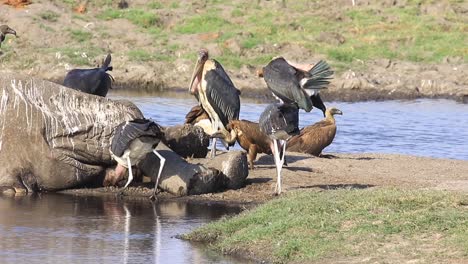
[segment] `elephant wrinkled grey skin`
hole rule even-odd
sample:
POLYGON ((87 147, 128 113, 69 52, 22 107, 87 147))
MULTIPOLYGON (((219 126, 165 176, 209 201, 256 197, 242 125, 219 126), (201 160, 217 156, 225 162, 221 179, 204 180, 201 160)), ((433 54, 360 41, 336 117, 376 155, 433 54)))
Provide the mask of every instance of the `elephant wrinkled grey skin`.
POLYGON ((115 164, 110 155, 109 150, 110 139, 115 127, 122 122, 143 116, 139 109, 130 103, 114 101, 101 97, 85 94, 47 81, 25 76, 1 73, 0 78, 0 192, 10 190, 15 192, 50 191, 75 187, 90 181, 103 174, 106 166, 115 164))
MULTIPOLYGON (((141 111, 129 101, 116 101, 101 97, 84 93, 50 82, 34 78, 12 74, 0 73, 0 193, 25 193, 39 191, 53 191, 79 187, 91 182, 102 181, 108 168, 114 167, 116 163, 111 157, 109 147, 115 128, 122 122, 143 117, 141 111)), ((201 165, 188 163, 172 150, 160 143, 157 148, 163 150, 162 154, 166 159, 166 165, 161 176, 160 187, 164 190, 177 195, 197 194, 216 191, 223 188, 241 185, 249 174, 245 169, 247 161, 242 153, 232 153, 213 163, 214 168, 207 168, 201 165), (232 162, 223 162, 226 158, 232 162)), ((193 150, 207 152, 207 139, 195 132, 185 134, 183 125, 181 131, 171 127, 172 135, 181 135, 178 141, 167 141, 179 149, 177 142, 184 144, 193 137, 203 137, 190 145, 193 150)), ((143 167, 152 178, 159 167, 159 162, 154 160, 154 155, 148 155, 143 167)))

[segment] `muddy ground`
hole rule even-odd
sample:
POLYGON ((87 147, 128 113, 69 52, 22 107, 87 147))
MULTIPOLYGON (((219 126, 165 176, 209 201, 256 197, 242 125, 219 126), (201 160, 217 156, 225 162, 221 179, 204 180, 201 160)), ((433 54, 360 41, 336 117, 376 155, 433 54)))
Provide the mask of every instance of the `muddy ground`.
MULTIPOLYGON (((288 153, 286 158, 289 164, 282 171, 284 192, 295 190, 314 189, 318 190, 341 189, 354 189, 388 187, 415 189, 430 189, 456 191, 468 194, 468 161, 441 159, 389 154, 333 154, 326 158, 319 158, 304 154, 294 153, 288 153)), ((183 197, 175 197, 165 193, 160 193, 160 199, 176 199, 212 203, 220 203, 234 205, 254 205, 277 197, 273 194, 276 181, 276 170, 271 156, 263 155, 257 160, 255 169, 249 172, 245 187, 237 190, 226 190, 221 192, 183 197)), ((79 195, 115 195, 116 188, 97 188, 95 189, 82 189, 68 190, 63 193, 79 195)), ((151 196, 151 184, 141 184, 137 187, 130 187, 126 194, 132 197, 151 196)), ((198 159, 192 161, 203 163, 207 160, 198 159)))
MULTIPOLYGON (((88 45, 112 53, 114 69, 112 73, 116 80, 115 87, 143 91, 179 90, 186 92, 196 57, 190 58, 189 53, 204 47, 208 48, 213 57, 222 55, 224 47, 212 43, 207 46, 205 40, 218 37, 217 33, 207 33, 168 37, 168 43, 161 43, 152 39, 145 31, 125 19, 109 20, 98 19, 102 10, 91 1, 81 19, 77 19, 76 12, 68 5, 60 1, 43 1, 37 0, 22 8, 17 8, 0 4, 0 24, 7 23, 18 32, 19 38, 8 38, 7 43, 10 50, 0 56, 0 71, 13 71, 36 76, 61 83, 67 71, 78 66, 68 62, 66 52, 70 45, 76 49, 71 37, 71 30, 78 30, 91 33, 93 37, 90 42, 77 49, 89 65, 98 65, 106 54, 91 54, 88 45), (159 56, 168 56, 173 59, 166 61, 152 59, 141 61, 135 61, 128 57, 129 50, 137 48, 142 49, 159 56), (167 49, 167 45, 180 45, 183 50, 173 51, 167 49), (57 17, 44 17, 45 11, 61 15, 57 17)), ((337 73, 328 90, 322 94, 325 101, 339 100, 346 101, 425 98, 448 98, 463 102, 468 102, 468 66, 460 53, 460 57, 448 57, 439 63, 429 64, 383 59, 356 62, 337 73)), ((260 54, 267 52, 284 56, 289 59, 303 63, 313 63, 324 57, 294 43, 281 44, 263 44, 252 50, 243 50, 238 43, 224 43, 233 52, 238 52, 247 56, 251 53, 260 54)), ((251 65, 247 64, 238 69, 227 69, 235 84, 242 92, 242 97, 269 98, 270 94, 262 80, 256 77, 256 70, 263 65, 251 65)), ((344 11, 354 8, 373 6, 378 9, 393 6, 404 6, 405 1, 357 1, 357 7, 351 7, 351 1, 343 0, 338 4, 333 1, 321 1, 319 10, 330 12, 329 16, 339 19, 344 11), (335 7, 332 11, 325 7, 331 4, 335 7)), ((161 19, 162 28, 170 29, 182 21, 186 15, 201 8, 203 3, 192 2, 187 6, 185 2, 180 8, 173 10, 160 9, 156 13, 161 19)), ((443 4, 432 3, 420 6, 422 12, 433 12, 435 17, 443 15, 447 8, 453 12, 466 12, 466 5, 453 4, 444 0, 443 4)), ((263 1, 264 8, 277 8, 278 1, 263 1)), ((128 2, 135 7, 144 7, 148 1, 136 0, 128 2)), ((336 41, 333 37, 316 41, 336 41)))

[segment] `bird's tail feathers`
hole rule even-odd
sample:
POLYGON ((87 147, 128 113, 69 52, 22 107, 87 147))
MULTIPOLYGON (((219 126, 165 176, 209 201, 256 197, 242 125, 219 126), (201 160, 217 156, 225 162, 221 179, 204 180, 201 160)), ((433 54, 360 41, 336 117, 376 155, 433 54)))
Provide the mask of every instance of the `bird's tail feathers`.
POLYGON ((301 81, 301 86, 305 89, 309 90, 326 89, 329 84, 331 79, 334 72, 330 69, 330 67, 326 61, 320 60, 319 62, 315 64, 309 72, 310 76, 302 82, 301 81))
POLYGON ((108 54, 103 62, 102 67, 101 65, 101 69, 104 69, 106 71, 112 71, 113 67, 111 66, 109 66, 111 62, 111 54, 108 54))

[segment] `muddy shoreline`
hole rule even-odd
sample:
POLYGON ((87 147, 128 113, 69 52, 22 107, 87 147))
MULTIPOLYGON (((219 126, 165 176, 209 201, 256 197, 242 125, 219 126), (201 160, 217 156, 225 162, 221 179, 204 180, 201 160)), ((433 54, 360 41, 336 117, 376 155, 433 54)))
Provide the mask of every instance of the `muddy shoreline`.
MULTIPOLYGON (((407 189, 427 189, 444 190, 468 193, 468 161, 462 160, 439 159, 413 156, 389 154, 372 154, 368 153, 352 154, 334 153, 332 158, 319 158, 304 154, 293 153, 287 155, 289 166, 283 169, 284 180, 283 185, 285 192, 296 190, 308 190, 323 191, 337 189, 358 189, 387 187, 407 189)), ((274 186, 276 179, 275 169, 272 158, 266 155, 261 155, 256 163, 256 169, 250 171, 244 187, 236 190, 225 190, 215 193, 178 197, 163 192, 157 195, 160 200, 168 200, 192 202, 211 204, 221 204, 248 208, 278 197, 273 194, 274 186)), ((122 199, 138 199, 147 200, 152 191, 152 183, 141 183, 131 186, 125 193, 122 199)), ((117 189, 113 187, 103 187, 99 188, 74 189, 58 192, 64 194, 89 196, 116 195, 117 189)))

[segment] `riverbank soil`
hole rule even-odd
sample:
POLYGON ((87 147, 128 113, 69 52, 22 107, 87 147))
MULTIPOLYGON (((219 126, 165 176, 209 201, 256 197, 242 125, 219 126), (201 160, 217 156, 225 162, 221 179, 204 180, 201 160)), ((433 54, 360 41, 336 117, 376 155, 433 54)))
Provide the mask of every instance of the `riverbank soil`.
POLYGON ((30 4, 16 6, 0 4, 0 24, 8 24, 18 32, 18 38, 9 35, 2 44, 0 58, 0 70, 27 74, 61 83, 69 69, 94 67, 101 64, 107 53, 112 53, 113 75, 116 81, 114 87, 143 92, 178 90, 186 92, 199 48, 207 48, 212 56, 222 63, 244 97, 271 98, 262 79, 256 78, 256 71, 274 57, 279 55, 301 63, 314 63, 321 59, 328 61, 336 73, 328 91, 323 93, 325 101, 338 100, 352 101, 428 97, 442 97, 468 102, 468 52, 467 48, 468 2, 453 0, 432 1, 428 0, 410 1, 354 1, 345 0, 303 1, 198 1, 181 3, 171 0, 155 1, 131 0, 127 9, 120 9, 117 1, 98 0, 92 1, 57 1, 31 0, 30 4))
MULTIPOLYGON (((288 153, 286 157, 288 164, 282 171, 282 184, 284 192, 309 189, 323 190, 338 189, 364 189, 374 187, 396 187, 406 189, 425 189, 458 191, 468 193, 468 161, 440 159, 388 154, 339 154, 327 155, 327 158, 318 158, 310 155, 297 153, 288 153)), ((276 182, 276 169, 274 165, 272 156, 261 154, 255 162, 255 170, 250 170, 245 187, 235 190, 226 190, 222 192, 188 196, 178 198, 161 192, 160 199, 175 199, 222 203, 237 205, 259 204, 275 198, 274 189, 276 182)), ((64 191, 68 193, 90 195, 105 195, 116 191, 116 188, 98 188, 94 189, 79 189, 64 191)), ((137 187, 130 187, 126 193, 130 196, 147 196, 151 195, 152 184, 144 184, 137 187)), ((208 163, 209 159, 192 159, 190 163, 208 163)))

